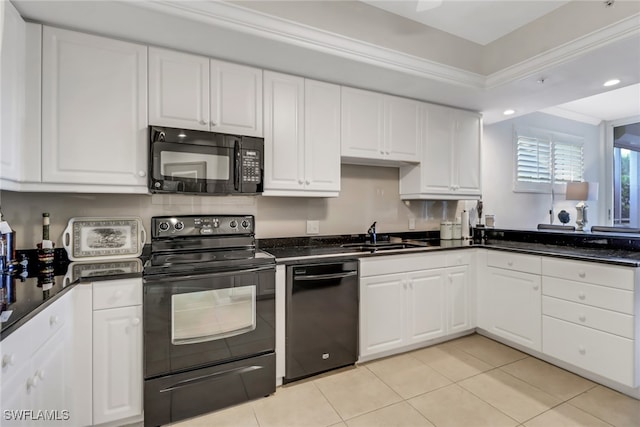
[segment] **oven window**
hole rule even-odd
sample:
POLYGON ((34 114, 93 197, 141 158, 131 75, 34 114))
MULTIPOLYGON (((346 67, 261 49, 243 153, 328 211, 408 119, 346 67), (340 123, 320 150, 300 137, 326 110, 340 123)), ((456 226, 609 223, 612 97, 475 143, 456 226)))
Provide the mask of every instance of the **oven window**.
POLYGON ((228 181, 230 178, 230 160, 228 156, 222 155, 169 151, 163 151, 160 153, 161 167, 160 174, 166 177, 178 178, 215 180, 228 181))
POLYGON ((254 330, 256 326, 256 285, 246 286, 186 293, 172 295, 172 344, 176 345, 197 343, 226 338, 254 330))

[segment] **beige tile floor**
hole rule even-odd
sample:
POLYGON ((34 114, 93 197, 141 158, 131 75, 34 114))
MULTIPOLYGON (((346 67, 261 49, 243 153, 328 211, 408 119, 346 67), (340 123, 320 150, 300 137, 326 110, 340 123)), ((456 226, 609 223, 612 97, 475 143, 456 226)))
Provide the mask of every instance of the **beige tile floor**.
POLYGON ((341 426, 354 427, 435 427, 514 426, 537 427, 601 426, 640 427, 640 402, 482 336, 475 334, 446 343, 324 374, 278 388, 274 395, 175 424, 180 427, 200 426, 265 427, 341 426))

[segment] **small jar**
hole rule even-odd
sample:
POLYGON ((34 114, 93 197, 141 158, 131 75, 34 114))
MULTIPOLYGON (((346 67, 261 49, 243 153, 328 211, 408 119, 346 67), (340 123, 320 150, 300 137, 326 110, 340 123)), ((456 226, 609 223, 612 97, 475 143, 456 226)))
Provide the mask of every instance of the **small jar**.
POLYGON ((443 240, 451 240, 453 237, 453 223, 450 221, 442 221, 440 227, 440 239, 443 240))

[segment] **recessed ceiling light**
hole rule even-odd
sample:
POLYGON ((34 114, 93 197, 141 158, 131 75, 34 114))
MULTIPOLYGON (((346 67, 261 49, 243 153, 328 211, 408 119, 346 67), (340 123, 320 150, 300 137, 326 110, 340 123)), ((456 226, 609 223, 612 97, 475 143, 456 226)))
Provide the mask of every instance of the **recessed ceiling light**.
POLYGON ((504 111, 503 114, 507 116, 509 115, 513 115, 515 112, 516 111, 512 109, 508 109, 504 111))
POLYGON ((620 80, 618 79, 612 79, 607 81, 602 85, 606 87, 614 86, 620 83, 620 80))

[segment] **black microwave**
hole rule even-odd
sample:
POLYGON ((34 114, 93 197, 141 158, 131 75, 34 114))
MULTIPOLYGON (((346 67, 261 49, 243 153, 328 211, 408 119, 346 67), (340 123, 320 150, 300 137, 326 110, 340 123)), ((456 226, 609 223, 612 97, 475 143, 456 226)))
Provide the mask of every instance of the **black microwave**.
POLYGON ((150 126, 149 188, 152 193, 168 193, 214 195, 247 195, 263 193, 264 139, 260 138, 211 132, 152 126, 150 126))

